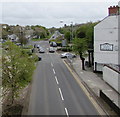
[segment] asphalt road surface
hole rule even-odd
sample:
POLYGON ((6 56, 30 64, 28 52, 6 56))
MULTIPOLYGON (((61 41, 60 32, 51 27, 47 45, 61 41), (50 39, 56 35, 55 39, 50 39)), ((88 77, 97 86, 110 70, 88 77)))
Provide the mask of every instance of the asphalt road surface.
POLYGON ((86 95, 73 77, 72 75, 57 53, 49 53, 48 51, 49 43, 47 42, 38 42, 40 46, 41 46, 45 49, 45 53, 43 54, 38 54, 42 57, 42 61, 39 61, 38 64, 33 80, 32 89, 30 98, 30 102, 29 106, 28 115, 67 115, 65 116, 74 115, 99 115, 97 111, 86 95))

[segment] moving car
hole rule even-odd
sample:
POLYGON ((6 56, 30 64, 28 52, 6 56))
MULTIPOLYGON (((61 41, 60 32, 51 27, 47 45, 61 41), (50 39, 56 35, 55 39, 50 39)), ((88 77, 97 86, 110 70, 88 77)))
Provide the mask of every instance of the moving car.
POLYGON ((61 54, 61 58, 75 58, 76 56, 76 55, 68 52, 66 53, 61 54))
POLYGON ((54 47, 58 47, 57 46, 56 42, 50 42, 50 46, 54 47))
POLYGON ((40 46, 41 45, 34 44, 34 48, 39 48, 40 46))
POLYGON ((53 47, 50 47, 49 50, 50 53, 54 53, 55 51, 53 47))
POLYGON ((37 48, 40 48, 40 45, 37 45, 37 48))

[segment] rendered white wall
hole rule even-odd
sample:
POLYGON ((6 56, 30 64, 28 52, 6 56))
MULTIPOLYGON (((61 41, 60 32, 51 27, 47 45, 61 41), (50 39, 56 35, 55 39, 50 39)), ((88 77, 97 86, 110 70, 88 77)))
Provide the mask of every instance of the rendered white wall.
POLYGON ((120 29, 118 27, 118 16, 116 15, 114 16, 109 16, 107 17, 102 21, 94 27, 94 62, 106 64, 119 64, 119 57, 118 53, 119 41, 120 40, 118 36, 119 34, 120 29), (100 44, 104 44, 105 43, 113 44, 113 51, 101 51, 100 48, 100 44))
POLYGON ((103 69, 103 77, 104 81, 105 81, 118 92, 120 93, 120 87, 119 89, 120 83, 120 74, 117 72, 111 69, 106 66, 104 66, 103 69))
MULTIPOLYGON (((118 28, 119 26, 118 31, 118 63, 120 66, 120 16, 119 14, 118 21, 118 28)), ((120 1, 119 4, 120 6, 120 1)))

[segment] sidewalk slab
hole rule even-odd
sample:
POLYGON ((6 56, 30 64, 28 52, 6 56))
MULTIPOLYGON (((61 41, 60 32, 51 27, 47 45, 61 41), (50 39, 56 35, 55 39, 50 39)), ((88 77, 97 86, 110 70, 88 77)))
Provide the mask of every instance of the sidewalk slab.
POLYGON ((114 104, 118 106, 120 108, 119 100, 120 98, 120 94, 119 94, 109 85, 102 79, 102 75, 98 75, 91 70, 90 70, 87 68, 86 70, 82 70, 81 65, 82 67, 81 62, 81 61, 79 57, 76 58, 71 61, 72 60, 68 60, 70 64, 71 64, 73 68, 76 72, 80 78, 81 79, 87 84, 90 89, 92 89, 93 92, 99 97, 100 97, 100 90, 102 90, 106 95, 106 96, 110 98, 110 100, 112 100, 114 104))

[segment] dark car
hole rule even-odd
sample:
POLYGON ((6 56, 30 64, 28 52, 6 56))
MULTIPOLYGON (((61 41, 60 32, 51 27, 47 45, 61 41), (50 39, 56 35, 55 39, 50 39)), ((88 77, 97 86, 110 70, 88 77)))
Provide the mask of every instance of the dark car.
POLYGON ((39 55, 38 57, 38 61, 41 61, 42 59, 39 55))

